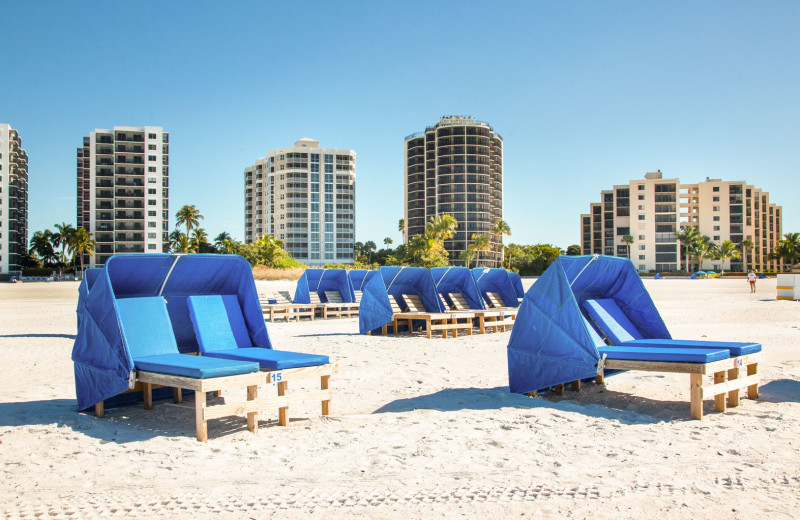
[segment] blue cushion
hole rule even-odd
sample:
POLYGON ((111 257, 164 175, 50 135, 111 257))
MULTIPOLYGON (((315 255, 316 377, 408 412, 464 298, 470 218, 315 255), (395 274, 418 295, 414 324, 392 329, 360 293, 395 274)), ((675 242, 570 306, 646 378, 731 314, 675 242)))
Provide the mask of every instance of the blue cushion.
POLYGON ((729 350, 721 349, 677 348, 635 347, 616 346, 599 347, 598 350, 601 355, 606 354, 608 359, 619 360, 653 361, 674 362, 705 363, 730 358, 729 350))
POLYGON ((609 339, 613 344, 618 345, 624 342, 634 340, 644 339, 641 334, 635 326, 628 318, 613 299, 597 299, 595 300, 586 300, 583 305, 586 310, 601 330, 609 339))
POLYGON ((251 339, 236 295, 210 295, 206 296, 189 296, 187 300, 190 316, 200 350, 204 355, 217 350, 227 350, 245 347, 252 347, 251 339))
POLYGON ((261 368, 273 370, 295 368, 327 364, 329 360, 328 356, 307 354, 261 348, 253 348, 236 295, 211 295, 209 296, 191 296, 187 297, 190 316, 201 351, 206 356, 224 359, 252 361, 258 363, 261 368))
POLYGON ((682 340, 658 339, 644 339, 624 342, 621 346, 642 347, 651 347, 662 348, 666 347, 675 348, 688 348, 725 349, 729 351, 731 356, 738 356, 756 353, 762 351, 762 346, 757 343, 722 342, 710 341, 682 340))
POLYGON ((237 348, 228 350, 215 350, 208 353, 207 356, 211 357, 234 360, 244 360, 257 362, 261 368, 273 370, 279 370, 327 364, 329 360, 328 356, 299 353, 262 348, 237 348))
POLYGON ((178 354, 178 349, 167 310, 166 303, 163 297, 136 297, 138 298, 116 299, 117 312, 124 341, 133 358, 166 354, 178 354))
POLYGON ((134 364, 137 370, 201 379, 235 375, 259 371, 259 364, 254 362, 233 361, 201 356, 187 355, 177 353, 134 358, 134 364))

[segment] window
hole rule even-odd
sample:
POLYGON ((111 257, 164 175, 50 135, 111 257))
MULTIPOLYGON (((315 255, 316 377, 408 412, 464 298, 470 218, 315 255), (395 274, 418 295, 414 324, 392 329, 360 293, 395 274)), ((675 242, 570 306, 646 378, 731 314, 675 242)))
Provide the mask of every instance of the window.
POLYGON ((713 229, 715 231, 720 231, 720 226, 714 226, 713 229))
POLYGON ((713 186, 713 192, 719 192, 720 190, 719 186, 715 186, 714 188, 713 186))
POLYGON ((157 135, 154 133, 148 133, 148 139, 157 139, 157 135))
POLYGON ((325 164, 325 173, 333 173, 333 165, 331 164, 325 164))
POLYGON ((718 196, 714 196, 713 198, 713 202, 718 202, 720 201, 720 197, 718 196))
POLYGON ((155 206, 157 201, 155 200, 148 200, 148 205, 151 206, 155 206))
POLYGON ((638 215, 638 220, 642 221, 645 220, 645 215, 638 215))
POLYGON ((148 239, 156 239, 157 237, 157 233, 148 233, 148 239))
POLYGON ((151 195, 155 195, 157 194, 157 190, 154 188, 148 188, 148 194, 151 195))
POLYGON ((148 177, 148 183, 156 183, 157 181, 158 180, 154 177, 148 177))
POLYGON ((156 156, 152 155, 148 155, 148 161, 155 161, 157 160, 156 156))
POLYGON ((157 246, 155 245, 157 244, 148 244, 148 250, 155 250, 157 246))
POLYGON ((714 206, 713 209, 713 211, 717 212, 720 211, 720 207, 718 206, 714 206))
POLYGON ((639 256, 639 260, 644 260, 646 259, 646 255, 640 254, 639 256))
POLYGON ((148 216, 151 217, 155 217, 157 216, 157 212, 155 211, 148 211, 148 216))
POLYGON ((148 150, 156 151, 157 149, 157 145, 153 144, 149 144, 148 146, 148 150))
POLYGON ((641 195, 638 195, 638 200, 645 200, 645 196, 643 194, 639 194, 641 195))
MULTIPOLYGON (((157 168, 153 166, 149 166, 148 169, 148 173, 155 173, 157 172, 157 168)), ((154 180, 153 182, 155 182, 154 180)))
POLYGON ((156 222, 149 222, 147 223, 149 228, 155 228, 156 226, 156 222))
POLYGON ((639 245, 638 248, 640 251, 644 251, 646 248, 646 246, 644 245, 639 245))
POLYGON ((638 190, 640 191, 644 191, 645 187, 644 185, 638 185, 638 190))
POLYGON ((644 211, 645 207, 644 205, 638 205, 638 210, 640 211, 644 211))
POLYGON ((716 221, 720 221, 720 216, 714 216, 713 219, 713 221, 718 222, 716 221))
POLYGON ((641 241, 645 240, 645 235, 639 235, 638 239, 641 241))

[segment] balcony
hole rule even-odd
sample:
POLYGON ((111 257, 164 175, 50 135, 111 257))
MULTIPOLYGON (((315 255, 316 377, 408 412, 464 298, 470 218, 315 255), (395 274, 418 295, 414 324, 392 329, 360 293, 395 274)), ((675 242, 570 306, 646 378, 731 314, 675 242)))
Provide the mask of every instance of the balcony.
POLYGON ((120 231, 143 230, 143 225, 140 223, 121 223, 116 226, 116 231, 120 231))
POLYGON ((133 157, 129 157, 117 155, 116 160, 117 164, 144 164, 143 158, 135 156, 133 157))
POLYGON ((140 245, 124 245, 118 244, 115 248, 115 253, 144 253, 144 246, 140 245))
POLYGON ((144 213, 140 211, 116 211, 115 215, 115 219, 120 220, 140 220, 144 218, 144 213))
POLYGON ((141 233, 117 233, 114 239, 118 242, 142 242, 144 239, 144 235, 141 233))
POLYGON ((139 190, 123 189, 117 189, 115 192, 115 196, 118 197, 135 198, 139 198, 144 197, 144 189, 139 190))
POLYGON ((113 209, 113 204, 110 202, 97 202, 96 205, 96 209, 113 209))
POLYGON ((135 153, 140 154, 145 152, 143 146, 136 146, 134 145, 130 146, 118 144, 115 147, 115 151, 119 153, 135 153))

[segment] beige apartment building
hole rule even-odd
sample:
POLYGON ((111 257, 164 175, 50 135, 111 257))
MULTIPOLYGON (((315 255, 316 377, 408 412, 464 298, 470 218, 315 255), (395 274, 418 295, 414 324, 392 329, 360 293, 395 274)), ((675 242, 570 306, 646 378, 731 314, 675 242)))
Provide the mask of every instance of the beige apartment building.
MULTIPOLYGON (((748 238, 755 246, 747 251, 747 267, 762 271, 776 270, 779 264, 767 257, 782 236, 782 208, 769 202, 769 194, 742 181, 726 181, 711 179, 695 184, 681 184, 678 178, 664 178, 660 170, 646 174, 644 180, 634 180, 601 192, 601 202, 590 204, 590 213, 581 215, 581 244, 584 255, 596 253, 630 258, 639 271, 673 271, 685 269, 685 260, 680 253, 680 244, 676 237, 682 227, 689 225, 696 227, 716 244, 729 240, 737 244, 748 238), (634 240, 628 247, 621 239, 630 234, 634 240)), ((702 269, 742 271, 744 267, 743 259, 726 260, 724 264, 719 260, 708 258, 703 261, 702 269)))
POLYGON ((302 138, 291 147, 272 151, 244 170, 245 192, 245 242, 250 243, 266 235, 270 235, 284 242, 285 248, 295 259, 310 265, 323 265, 329 263, 353 263, 355 259, 355 194, 356 154, 353 150, 320 148, 317 140, 302 138))
POLYGON ((82 227, 93 234, 97 242, 94 256, 84 255, 83 266, 91 267, 102 266, 113 254, 138 253, 160 253, 169 251, 169 135, 160 127, 116 126, 112 129, 97 129, 83 138, 83 146, 77 149, 77 227, 82 227))
MULTIPOLYGON (((473 233, 488 235, 494 247, 494 237, 488 232, 503 215, 503 139, 488 123, 461 116, 444 116, 433 126, 405 138, 404 211, 406 241, 425 232, 425 226, 431 217, 446 214, 452 215, 459 225, 452 239, 444 242, 452 264, 463 264, 458 255, 468 247, 473 233)), ((492 261, 497 254, 492 246, 492 251, 481 256, 492 261)))
POLYGON ((0 122, 0 273, 20 274, 23 259, 28 253, 28 157, 26 152, 22 147, 22 142, 18 132, 7 124, 0 122))

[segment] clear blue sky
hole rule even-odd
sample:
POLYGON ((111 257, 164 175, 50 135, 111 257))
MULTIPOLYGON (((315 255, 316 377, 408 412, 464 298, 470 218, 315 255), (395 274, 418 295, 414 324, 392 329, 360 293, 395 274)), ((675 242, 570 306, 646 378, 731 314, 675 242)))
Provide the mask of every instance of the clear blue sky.
POLYGON ((193 1, 93 2, 33 1, 3 2, 0 6, 3 45, 0 54, 0 120, 18 128, 30 158, 30 233, 62 221, 75 223, 76 149, 91 130, 119 125, 159 125, 170 133, 170 210, 173 215, 184 204, 196 204, 211 238, 224 230, 243 239, 243 169, 273 149, 290 146, 301 137, 317 138, 323 147, 351 148, 357 152, 357 240, 381 242, 388 235, 399 241, 397 222, 403 215, 403 140, 448 114, 470 115, 490 123, 505 139, 504 212, 515 243, 550 243, 564 248, 579 240, 579 214, 599 199, 599 191, 659 169, 688 183, 709 177, 747 181, 770 192, 772 201, 784 206, 784 231, 800 231, 800 1, 740 2, 570 2, 374 1, 360 2, 225 2, 193 1))

